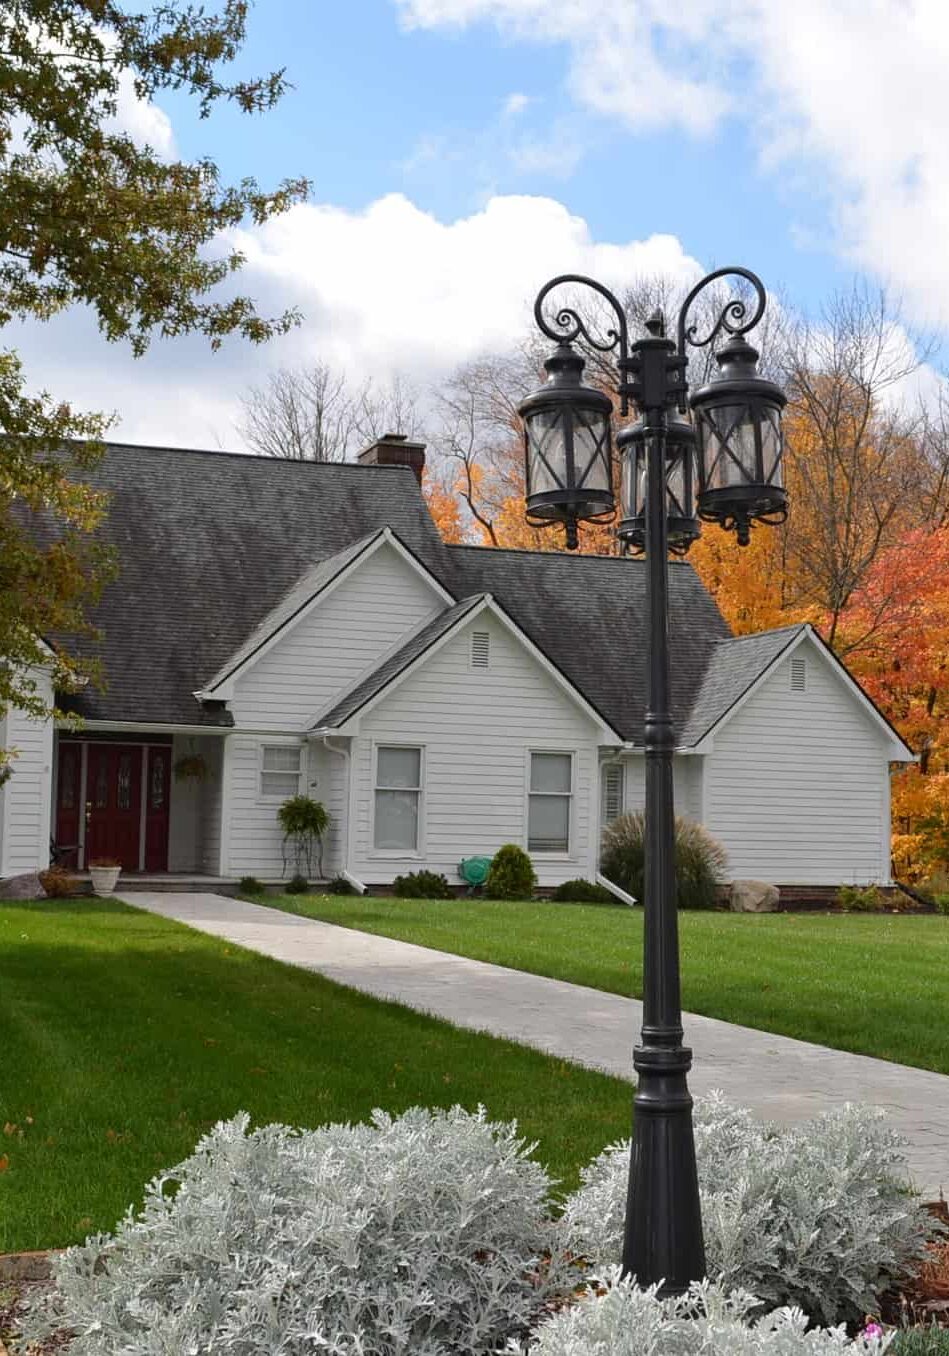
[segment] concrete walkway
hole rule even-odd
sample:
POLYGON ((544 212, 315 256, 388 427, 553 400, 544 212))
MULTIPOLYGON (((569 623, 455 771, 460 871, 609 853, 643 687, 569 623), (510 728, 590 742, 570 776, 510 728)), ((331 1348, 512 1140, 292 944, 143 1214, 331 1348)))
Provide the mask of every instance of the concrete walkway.
MULTIPOLYGON (((134 892, 118 895, 124 901, 282 961, 313 970, 341 984, 438 1016, 456 1025, 497 1035, 620 1077, 631 1078, 631 1054, 642 1021, 639 1001, 289 914, 255 904, 211 894, 134 892)), ((949 1195, 949 1076, 827 1048, 687 1013, 684 1027, 695 1061, 689 1084, 694 1094, 721 1088, 730 1099, 753 1108, 758 1115, 780 1121, 797 1121, 852 1100, 881 1106, 909 1143, 908 1160, 917 1185, 929 1199, 944 1185, 949 1195)))

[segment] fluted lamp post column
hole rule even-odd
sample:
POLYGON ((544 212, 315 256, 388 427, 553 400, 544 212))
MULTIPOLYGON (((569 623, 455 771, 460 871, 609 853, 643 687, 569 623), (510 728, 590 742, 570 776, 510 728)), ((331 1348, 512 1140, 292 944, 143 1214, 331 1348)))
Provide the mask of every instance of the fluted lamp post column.
POLYGON ((643 1027, 632 1059, 637 1079, 622 1268, 642 1285, 662 1282, 665 1294, 681 1293, 706 1273, 688 1077, 693 1055, 683 1044, 675 873, 673 775, 675 736, 671 712, 668 622, 668 555, 685 553, 700 531, 698 519, 717 522, 747 544, 753 523, 781 523, 788 512, 782 477, 781 389, 757 374, 757 353, 744 338, 762 316, 767 298, 759 278, 741 267, 711 272, 689 293, 678 316, 676 343, 666 337, 664 317, 658 311, 647 324, 648 334, 630 344, 625 313, 615 296, 600 283, 580 275, 561 275, 543 286, 533 307, 536 323, 557 346, 546 364, 549 380, 518 408, 524 424, 527 520, 536 526, 564 525, 567 548, 577 548, 579 523, 610 521, 616 509, 612 480, 611 399, 583 382, 584 361, 577 344, 617 356, 616 394, 623 417, 635 403, 640 419, 616 438, 623 457, 623 502, 618 534, 626 549, 645 553, 647 574, 647 688, 643 735, 646 762, 643 989, 643 1027), (687 321, 692 304, 704 289, 726 275, 744 277, 756 294, 753 308, 738 298, 729 301, 703 339, 687 321), (591 289, 606 301, 616 325, 598 337, 570 304, 547 314, 548 294, 564 285, 591 289), (686 348, 710 346, 723 332, 728 338, 715 356, 719 371, 689 399, 686 348))

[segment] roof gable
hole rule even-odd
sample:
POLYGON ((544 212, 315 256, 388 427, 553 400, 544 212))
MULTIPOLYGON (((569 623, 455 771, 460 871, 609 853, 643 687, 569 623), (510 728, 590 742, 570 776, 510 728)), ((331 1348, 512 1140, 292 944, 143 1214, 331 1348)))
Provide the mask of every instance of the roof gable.
POLYGON ((389 546, 425 581, 442 602, 452 602, 451 595, 389 528, 385 527, 354 543, 336 554, 316 563, 300 577, 261 621, 248 638, 203 688, 195 694, 200 700, 229 699, 233 694, 233 687, 243 673, 261 658, 293 627, 302 622, 319 603, 363 565, 382 547, 389 546))
POLYGON ((482 612, 489 611, 571 699, 600 728, 604 740, 622 742, 621 737, 584 695, 533 642, 489 593, 462 600, 426 624, 405 645, 386 659, 348 693, 319 717, 314 729, 340 731, 350 721, 366 712, 428 659, 465 625, 482 612))
POLYGON ((895 729, 866 694, 843 663, 810 624, 798 625, 731 639, 719 644, 709 664, 705 680, 691 718, 683 732, 682 745, 700 746, 733 718, 786 658, 803 645, 809 645, 838 681, 842 682, 891 746, 891 761, 914 761, 915 755, 895 729))

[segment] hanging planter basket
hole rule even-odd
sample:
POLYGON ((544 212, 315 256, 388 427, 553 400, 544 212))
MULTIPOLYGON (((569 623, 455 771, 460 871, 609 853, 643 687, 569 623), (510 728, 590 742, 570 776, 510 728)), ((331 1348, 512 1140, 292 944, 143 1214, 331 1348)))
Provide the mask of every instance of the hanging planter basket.
POLYGON ((172 765, 176 782, 188 781, 203 782, 207 780, 209 773, 208 765, 203 755, 199 754, 182 756, 172 765))

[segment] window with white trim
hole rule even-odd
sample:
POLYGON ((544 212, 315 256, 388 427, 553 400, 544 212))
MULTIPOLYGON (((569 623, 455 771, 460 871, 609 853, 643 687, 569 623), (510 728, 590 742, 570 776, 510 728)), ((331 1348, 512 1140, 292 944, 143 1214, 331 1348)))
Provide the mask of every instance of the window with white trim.
POLYGON ((281 744, 263 745, 261 750, 260 793, 263 798, 284 800, 300 794, 303 749, 301 745, 281 744))
POLYGON ((625 797, 625 766, 621 763, 606 763, 603 768, 602 799, 602 824, 607 825, 623 813, 625 797))
POLYGON ((417 852, 419 848, 419 830, 422 764, 422 751, 420 747, 379 746, 377 750, 373 841, 375 850, 417 852))
POLYGON ((530 775, 528 805, 528 852, 569 853, 573 771, 573 755, 568 753, 531 752, 530 757, 530 775))

